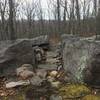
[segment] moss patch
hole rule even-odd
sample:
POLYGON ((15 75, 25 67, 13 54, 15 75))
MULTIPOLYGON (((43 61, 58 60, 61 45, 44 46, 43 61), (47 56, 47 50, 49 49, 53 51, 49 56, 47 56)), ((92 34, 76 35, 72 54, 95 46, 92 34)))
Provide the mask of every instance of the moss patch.
POLYGON ((100 100, 100 97, 93 95, 89 95, 85 96, 82 100, 100 100))
POLYGON ((85 86, 86 85, 78 84, 69 84, 71 85, 66 85, 60 88, 59 91, 59 93, 64 99, 71 98, 69 99, 74 98, 79 98, 91 93, 90 89, 85 86))

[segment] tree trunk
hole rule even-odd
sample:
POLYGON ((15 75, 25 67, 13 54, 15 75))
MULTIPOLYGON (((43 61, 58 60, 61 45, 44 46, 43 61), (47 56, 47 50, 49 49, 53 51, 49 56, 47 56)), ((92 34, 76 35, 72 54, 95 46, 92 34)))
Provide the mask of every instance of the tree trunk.
POLYGON ((98 8, 97 21, 97 26, 96 24, 97 28, 97 35, 100 34, 100 0, 98 2, 98 8))
POLYGON ((75 0, 71 0, 71 5, 72 7, 70 9, 70 18, 69 22, 70 34, 75 34, 75 27, 74 22, 75 24, 75 17, 74 13, 75 9, 74 10, 75 6, 75 0))
POLYGON ((58 27, 58 32, 59 34, 61 30, 60 25, 61 20, 60 11, 60 0, 57 0, 57 15, 58 27))
POLYGON ((97 20, 96 22, 97 10, 97 0, 94 0, 94 14, 95 18, 94 25, 94 31, 96 35, 97 33, 96 24, 97 20))
POLYGON ((63 22, 64 30, 63 28, 64 31, 62 32, 66 33, 66 15, 67 5, 67 1, 65 0, 65 2, 64 6, 65 4, 64 9, 64 13, 63 18, 63 22))
POLYGON ((10 38, 11 40, 15 40, 16 38, 16 36, 14 28, 14 1, 13 0, 9 0, 9 26, 10 38))
POLYGON ((79 0, 76 0, 76 10, 77 22, 77 33, 80 34, 81 30, 81 26, 80 15, 80 11, 79 4, 79 0))

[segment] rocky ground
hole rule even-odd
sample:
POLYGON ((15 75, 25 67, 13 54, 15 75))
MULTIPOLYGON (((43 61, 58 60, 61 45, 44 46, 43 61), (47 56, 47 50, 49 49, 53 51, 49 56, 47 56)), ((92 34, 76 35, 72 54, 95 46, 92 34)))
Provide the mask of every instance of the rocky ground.
MULTIPOLYGON (((98 92, 99 94, 98 90, 92 90, 86 86, 85 85, 77 84, 62 83, 62 80, 59 79, 62 78, 64 82, 64 78, 63 75, 59 76, 59 78, 55 77, 56 76, 57 76, 55 72, 57 69, 58 65, 62 66, 61 65, 61 58, 59 61, 58 58, 60 57, 56 51, 50 51, 48 52, 47 53, 47 59, 45 63, 39 64, 39 69, 37 71, 37 75, 35 75, 31 81, 31 84, 25 85, 24 84, 16 86, 13 88, 11 87, 7 89, 6 86, 7 79, 4 77, 1 78, 0 83, 0 96, 1 100, 19 100, 99 100, 97 95, 99 95, 98 92), (50 79, 47 81, 48 77, 47 79, 46 77, 47 71, 49 75, 48 75, 50 79), (38 84, 38 83, 42 83, 43 84, 38 84), (93 98, 95 99, 91 99, 91 97, 93 98), (50 73, 51 72, 53 73, 50 73), (61 84, 63 85, 60 85, 61 84)), ((20 70, 23 70, 22 68, 24 65, 24 69, 25 69, 25 66, 31 66, 26 69, 29 70, 33 67, 32 66, 25 64, 19 69, 19 70, 17 70, 20 74, 20 70)), ((61 73, 57 74, 60 75, 60 74, 61 73)), ((10 84, 10 85, 14 86, 11 84, 10 84)), ((18 79, 19 81, 19 78, 18 79)))
MULTIPOLYGON (((21 82, 18 80, 30 80, 30 85, 33 85, 39 89, 41 83, 45 81, 47 81, 46 75, 48 74, 49 77, 50 72, 58 70, 57 69, 57 63, 61 61, 59 60, 57 60, 57 56, 59 57, 58 53, 56 51, 52 52, 54 51, 48 51, 47 54, 47 58, 46 62, 42 63, 38 65, 38 70, 37 68, 36 72, 32 72, 32 68, 34 68, 29 64, 25 64, 18 68, 17 68, 16 72, 17 70, 16 76, 17 74, 17 79, 16 77, 17 82, 16 82, 14 78, 14 80, 10 78, 10 79, 5 78, 7 77, 1 77, 0 84, 0 97, 4 97, 2 99, 5 97, 15 96, 14 95, 16 96, 16 98, 18 97, 15 95, 17 95, 18 91, 16 87, 23 87, 24 85, 23 83, 22 85, 18 83, 21 82), (30 79, 29 77, 25 77, 29 74, 31 74, 31 72, 33 77, 30 79), (25 75, 24 73, 25 71, 25 75), (16 83, 14 83, 15 81, 16 83)), ((44 89, 46 88, 44 87, 48 88, 49 87, 49 88, 51 87, 52 89, 51 85, 49 86, 49 84, 46 84, 49 82, 42 83, 45 85, 43 86, 44 88, 40 89, 40 90, 42 94, 43 89, 45 91, 49 91, 49 89, 44 89)), ((51 76, 55 76, 55 71, 54 73, 53 72, 51 76)), ((56 85, 56 82, 53 84, 56 85)), ((28 87, 30 87, 29 84, 28 87)), ((23 92, 23 89, 22 90, 23 92)))
MULTIPOLYGON (((38 49, 37 46, 32 48, 32 42, 38 40, 24 40, 18 41, 12 45, 8 45, 8 47, 5 46, 6 44, 3 47, 5 48, 1 48, 0 53, 0 68, 4 70, 0 70, 0 100, 100 100, 100 80, 99 75, 100 75, 99 71, 100 59, 100 42, 94 40, 90 38, 89 39, 71 36, 71 37, 67 36, 62 43, 63 44, 59 43, 44 53, 40 46, 38 49), (9 75, 9 78, 8 76, 6 77, 2 76, 1 77, 2 73, 9 75), (39 66, 35 66, 34 61, 36 61, 38 65, 39 66), (44 59, 41 58, 42 52, 46 56, 42 56, 43 58, 44 59), (35 52, 36 53, 37 51, 37 56, 33 51, 37 48, 35 52)), ((42 40, 38 43, 40 44, 42 40)), ((34 43, 37 45, 35 42, 34 43)))

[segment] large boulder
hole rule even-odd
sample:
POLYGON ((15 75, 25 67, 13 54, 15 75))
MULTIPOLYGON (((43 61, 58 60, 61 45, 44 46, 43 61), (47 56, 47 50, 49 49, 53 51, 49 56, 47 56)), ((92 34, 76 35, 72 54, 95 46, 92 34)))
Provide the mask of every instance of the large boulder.
POLYGON ((99 78, 100 74, 100 41, 97 41, 93 39, 93 41, 90 37, 89 39, 87 38, 80 38, 74 37, 76 38, 68 38, 64 40, 63 51, 63 59, 64 67, 67 72, 68 73, 70 78, 71 78, 71 80, 80 82, 84 82, 84 81, 89 84, 94 85, 100 85, 100 76, 99 78))
POLYGON ((48 46, 48 36, 39 36, 41 37, 37 37, 32 39, 18 39, 14 41, 6 40, 8 41, 0 41, 0 74, 4 74, 4 75, 8 74, 13 75, 11 74, 15 73, 15 69, 23 64, 33 64, 34 66, 35 62, 35 58, 34 54, 35 56, 34 52, 35 46, 48 46))
POLYGON ((6 44, 4 42, 1 44, 5 44, 0 47, 1 48, 0 51, 0 69, 1 73, 5 74, 9 74, 12 75, 13 73, 14 72, 15 72, 16 67, 18 67, 25 63, 32 64, 36 63, 35 62, 34 53, 34 49, 33 51, 32 45, 30 41, 31 40, 25 39, 20 39, 22 40, 18 40, 11 42, 10 42, 6 44))

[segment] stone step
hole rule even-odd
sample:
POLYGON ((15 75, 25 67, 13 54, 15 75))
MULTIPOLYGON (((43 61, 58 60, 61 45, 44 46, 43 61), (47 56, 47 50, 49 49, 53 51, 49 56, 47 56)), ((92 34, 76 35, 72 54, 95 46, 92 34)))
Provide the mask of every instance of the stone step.
POLYGON ((48 52, 47 53, 47 58, 52 58, 57 56, 57 53, 52 51, 48 52))
POLYGON ((45 61, 49 64, 57 64, 55 63, 59 62, 59 60, 51 58, 49 58, 45 61))
POLYGON ((40 64, 39 63, 38 68, 43 69, 49 70, 53 70, 57 69, 57 65, 53 64, 40 64))

